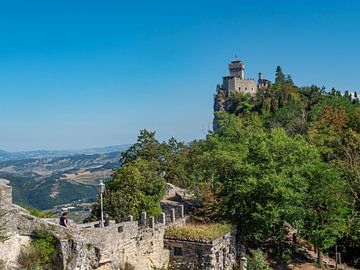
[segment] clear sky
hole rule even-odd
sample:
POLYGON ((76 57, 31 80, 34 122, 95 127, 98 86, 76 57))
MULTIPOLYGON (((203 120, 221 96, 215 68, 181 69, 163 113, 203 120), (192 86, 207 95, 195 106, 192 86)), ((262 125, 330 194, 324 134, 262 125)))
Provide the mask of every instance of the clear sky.
POLYGON ((279 1, 256 0, 219 1, 185 1, 144 1, 68 0, 58 1, 0 0, 0 149, 11 151, 42 149, 74 149, 110 145, 125 144, 134 142, 140 129, 156 130, 161 140, 172 136, 187 141, 203 137, 212 124, 212 109, 215 87, 227 73, 227 63, 236 55, 246 63, 246 76, 255 78, 261 70, 266 78, 273 80, 275 67, 281 65, 285 73, 291 74, 296 84, 303 86, 313 84, 345 90, 359 90, 360 34, 360 1, 303 0, 279 1))

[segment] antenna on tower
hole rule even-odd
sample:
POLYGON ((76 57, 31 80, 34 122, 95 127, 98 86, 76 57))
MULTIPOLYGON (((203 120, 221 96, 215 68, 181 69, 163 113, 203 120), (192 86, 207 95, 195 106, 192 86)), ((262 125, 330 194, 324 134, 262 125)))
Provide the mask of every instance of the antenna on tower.
POLYGON ((238 60, 238 57, 235 53, 235 60, 238 60))

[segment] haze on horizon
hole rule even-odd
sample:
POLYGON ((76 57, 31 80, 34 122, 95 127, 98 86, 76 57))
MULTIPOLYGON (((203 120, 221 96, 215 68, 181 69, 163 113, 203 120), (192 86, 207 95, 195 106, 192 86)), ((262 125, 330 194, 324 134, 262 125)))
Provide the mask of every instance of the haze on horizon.
POLYGON ((236 55, 246 63, 246 76, 256 78, 258 72, 262 72, 265 78, 273 80, 276 66, 281 65, 285 73, 291 74, 296 84, 302 86, 315 84, 341 90, 359 91, 358 70, 360 39, 358 32, 360 25, 360 1, 327 1, 325 6, 322 1, 268 1, 264 0, 218 1, 138 1, 134 3, 115 1, 24 1, 16 0, 0 3, 0 91, 1 95, 0 118, 0 150, 17 151, 41 149, 77 149, 134 143, 141 128, 157 131, 159 139, 164 140, 172 136, 184 141, 203 138, 211 127, 213 114, 213 96, 216 86, 227 73, 227 64, 236 55))

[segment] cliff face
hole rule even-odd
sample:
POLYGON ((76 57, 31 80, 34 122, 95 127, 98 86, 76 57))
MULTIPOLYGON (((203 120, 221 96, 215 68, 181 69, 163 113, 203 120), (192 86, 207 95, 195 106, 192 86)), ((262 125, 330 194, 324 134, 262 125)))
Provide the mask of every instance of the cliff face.
POLYGON ((213 126, 213 130, 215 133, 218 132, 218 125, 216 117, 216 113, 218 112, 222 112, 226 111, 226 95, 225 91, 218 87, 217 86, 217 91, 215 95, 214 96, 214 103, 213 107, 214 113, 213 126))
POLYGON ((214 112, 220 112, 225 111, 226 99, 226 95, 225 91, 219 88, 218 88, 216 93, 214 97, 214 107, 213 105, 214 112))

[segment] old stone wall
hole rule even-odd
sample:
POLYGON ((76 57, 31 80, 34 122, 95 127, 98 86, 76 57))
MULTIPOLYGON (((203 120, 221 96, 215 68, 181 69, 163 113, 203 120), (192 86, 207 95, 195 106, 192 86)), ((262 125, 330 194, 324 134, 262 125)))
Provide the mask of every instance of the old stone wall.
POLYGON ((223 85, 223 89, 229 94, 230 93, 242 93, 249 94, 253 95, 256 94, 258 87, 256 81, 252 79, 241 79, 238 77, 224 77, 223 85))
POLYGON ((238 255, 237 250, 235 230, 213 241, 208 242, 194 241, 188 241, 176 239, 165 239, 165 247, 170 250, 170 264, 182 270, 195 270, 199 269, 204 270, 230 270, 236 262, 238 255))
POLYGON ((86 270, 95 269, 118 269, 127 262, 134 266, 138 270, 150 270, 152 265, 158 267, 167 266, 170 252, 164 248, 164 235, 166 227, 185 223, 185 218, 182 206, 178 211, 171 210, 169 221, 167 218, 168 214, 162 213, 159 218, 147 217, 144 212, 141 221, 133 221, 131 217, 129 221, 116 224, 112 222, 109 227, 101 228, 95 228, 96 223, 78 225, 70 222, 73 225, 67 228, 58 225, 58 219, 40 219, 28 214, 26 210, 18 206, 11 204, 8 195, 11 199, 11 189, 7 186, 0 184, 0 201, 9 202, 0 206, 6 213, 3 221, 6 223, 6 233, 10 239, 0 245, 0 257, 6 264, 7 270, 19 269, 16 261, 21 249, 29 243, 31 237, 36 230, 43 229, 51 231, 58 241, 59 255, 57 269, 65 269, 69 270, 76 269, 86 270), (6 250, 10 245, 12 248, 11 254, 6 250))

